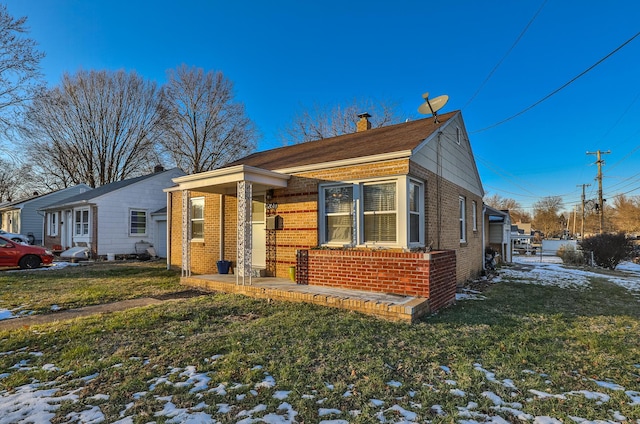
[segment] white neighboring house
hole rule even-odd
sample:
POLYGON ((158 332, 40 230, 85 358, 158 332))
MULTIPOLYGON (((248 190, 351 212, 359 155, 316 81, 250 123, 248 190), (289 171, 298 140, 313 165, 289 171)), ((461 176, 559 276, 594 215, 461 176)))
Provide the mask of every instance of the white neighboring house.
POLYGON ((497 210, 485 204, 484 203, 483 208, 485 227, 485 246, 494 250, 500 255, 501 261, 512 262, 511 226, 510 216, 508 211, 497 210))
POLYGON ((40 210, 42 207, 91 190, 89 186, 84 184, 80 184, 75 186, 40 195, 34 193, 33 197, 16 201, 3 203, 0 207, 1 221, 1 226, 3 230, 10 233, 23 234, 29 238, 31 244, 42 245, 44 232, 43 228, 44 220, 44 214, 40 210))
POLYGON ((89 248, 91 257, 141 253, 140 247, 166 245, 166 229, 157 228, 167 222, 153 219, 152 215, 166 206, 166 195, 162 190, 174 185, 171 179, 186 175, 179 167, 168 170, 160 170, 151 174, 112 183, 66 199, 64 201, 46 206, 41 210, 46 214, 45 225, 45 246, 56 251, 65 250, 72 247, 85 246, 89 248), (158 239, 165 236, 164 240, 158 239))

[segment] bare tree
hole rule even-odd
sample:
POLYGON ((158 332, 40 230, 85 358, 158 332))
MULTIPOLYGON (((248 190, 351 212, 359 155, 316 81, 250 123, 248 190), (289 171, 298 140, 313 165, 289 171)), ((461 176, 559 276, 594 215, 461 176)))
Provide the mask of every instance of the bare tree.
POLYGON ((37 51, 35 41, 24 36, 27 32, 26 17, 15 19, 9 14, 5 5, 0 5, 0 131, 5 132, 13 128, 16 119, 15 115, 24 104, 28 100, 42 87, 41 74, 39 70, 40 60, 44 57, 44 53, 37 51))
POLYGON ((564 226, 566 222, 564 217, 560 212, 563 207, 562 199, 558 196, 550 196, 541 199, 533 205, 534 213, 533 225, 535 229, 541 231, 545 237, 558 237, 562 235, 564 231, 564 226))
POLYGON ((290 124, 280 131, 279 137, 284 145, 302 143, 355 132, 358 115, 366 112, 372 115, 372 122, 374 127, 380 127, 398 123, 402 121, 396 105, 387 101, 360 100, 354 99, 352 103, 342 106, 330 107, 315 105, 310 109, 304 109, 298 112, 290 124))
POLYGON ((106 71, 80 71, 74 75, 65 74, 60 85, 45 92, 34 100, 26 115, 26 124, 23 132, 29 148, 28 153, 32 164, 48 175, 48 185, 67 186, 82 183, 95 187, 146 173, 152 168, 156 157, 154 147, 160 137, 159 126, 160 117, 159 112, 160 92, 154 83, 147 82, 136 74, 120 70, 116 72, 106 71))
POLYGON ((635 233, 640 232, 640 196, 627 197, 623 193, 614 197, 613 205, 613 209, 611 212, 613 223, 617 231, 628 233, 635 233))
POLYGON ((528 223, 531 222, 531 215, 523 209, 519 203, 515 200, 510 198, 504 198, 497 194, 493 194, 492 196, 486 198, 484 201, 487 205, 499 210, 508 210, 510 215, 511 221, 514 224, 518 222, 528 223))
POLYGON ((234 101, 233 84, 219 71, 206 72, 202 69, 184 65, 168 72, 168 80, 164 88, 164 112, 163 127, 166 133, 161 142, 165 151, 179 167, 188 173, 196 173, 211 170, 233 161, 252 152, 256 148, 257 131, 252 121, 247 117, 243 104, 234 101))
POLYGON ((17 200, 33 196, 34 191, 42 193, 49 191, 34 183, 34 175, 31 166, 27 165, 21 165, 15 162, 0 158, 0 202, 17 200))
POLYGON ((0 202, 15 200, 19 181, 17 173, 15 171, 15 167, 8 161, 0 158, 0 202))

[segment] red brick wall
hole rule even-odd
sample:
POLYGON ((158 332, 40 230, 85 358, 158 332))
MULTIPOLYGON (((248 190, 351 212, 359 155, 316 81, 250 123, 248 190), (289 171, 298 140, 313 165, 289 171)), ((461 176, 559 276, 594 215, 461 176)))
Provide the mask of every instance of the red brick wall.
POLYGON ((455 296, 457 287, 456 280, 456 267, 457 263, 456 256, 456 251, 444 251, 440 252, 435 252, 431 253, 429 282, 430 290, 429 302, 430 310, 434 312, 455 302, 455 296))
POLYGON ((433 312, 451 304, 455 301, 456 286, 456 251, 436 251, 428 253, 412 253, 371 250, 309 250, 308 275, 309 285, 327 286, 403 295, 424 297, 429 299, 429 308, 433 312))

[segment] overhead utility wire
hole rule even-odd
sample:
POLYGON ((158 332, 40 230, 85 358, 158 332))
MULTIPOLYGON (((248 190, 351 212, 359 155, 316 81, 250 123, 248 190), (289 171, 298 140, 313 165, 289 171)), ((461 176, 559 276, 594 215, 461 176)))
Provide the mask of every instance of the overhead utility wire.
MULTIPOLYGON (((635 153, 636 151, 640 150, 640 145, 638 145, 628 153, 621 159, 619 160, 614 164, 608 168, 609 170, 609 172, 616 167, 625 160, 635 153)), ((630 138, 638 134, 638 132, 637 132, 632 136, 628 138, 630 138)))
POLYGON ((464 109, 472 102, 489 80, 502 63, 510 54, 535 20, 540 12, 541 12, 547 1, 545 0, 537 11, 519 35, 516 39, 512 45, 504 55, 498 62, 490 72, 473 95, 471 97, 463 107, 462 109, 464 109))
MULTIPOLYGON (((640 92, 639 92, 616 121, 606 132, 603 136, 602 136, 600 141, 603 141, 616 126, 621 122, 624 117, 629 111, 631 108, 640 97, 640 92)), ((619 146, 614 146, 613 149, 617 149, 615 148, 619 146)))
POLYGON ((473 134, 485 131, 503 124, 527 112, 548 99, 562 90, 586 74, 616 53, 640 35, 640 32, 638 32, 604 57, 569 81, 528 107, 513 115, 496 123, 484 128, 471 132, 473 134))

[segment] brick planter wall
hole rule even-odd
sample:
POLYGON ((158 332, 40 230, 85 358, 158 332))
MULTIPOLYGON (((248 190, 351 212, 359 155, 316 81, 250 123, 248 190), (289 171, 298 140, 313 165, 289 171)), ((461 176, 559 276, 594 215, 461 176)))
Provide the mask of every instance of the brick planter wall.
POLYGON ((437 251, 426 253, 408 253, 377 250, 309 250, 308 269, 308 285, 330 286, 377 292, 429 298, 429 308, 432 313, 455 302, 456 289, 456 251, 437 251))

